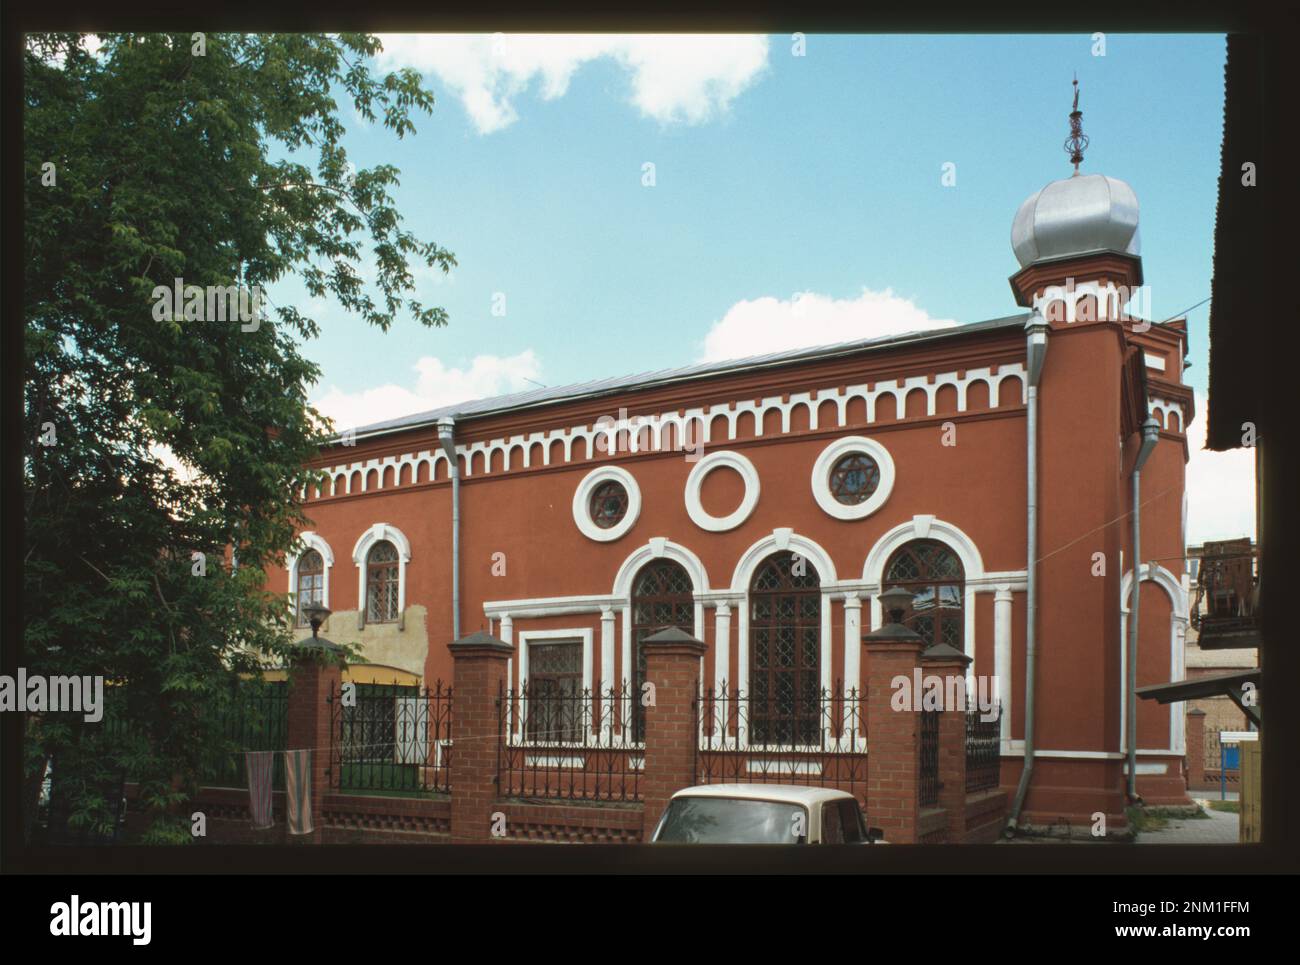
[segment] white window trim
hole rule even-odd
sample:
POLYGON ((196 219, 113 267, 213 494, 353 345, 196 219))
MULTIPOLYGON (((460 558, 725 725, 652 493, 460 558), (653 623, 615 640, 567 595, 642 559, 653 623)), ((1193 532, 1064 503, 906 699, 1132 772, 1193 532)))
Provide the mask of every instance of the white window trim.
POLYGON ((712 532, 721 532, 733 529, 745 522, 752 513, 759 499, 761 488, 758 473, 750 460, 742 454, 732 451, 718 451, 710 454, 698 461, 689 474, 685 489, 685 504, 687 512, 694 523, 702 529, 712 532), (722 517, 710 515, 702 506, 701 493, 704 480, 711 471, 723 467, 728 467, 738 471, 744 483, 745 492, 740 504, 732 513, 722 517))
POLYGON ((294 626, 297 627, 297 568, 301 557, 309 550, 315 550, 321 554, 323 565, 322 606, 329 608, 330 572, 334 562, 332 550, 328 543, 314 531, 305 531, 298 536, 303 545, 303 553, 289 553, 286 560, 289 576, 289 589, 294 626))
POLYGON ((589 472, 578 485, 574 493, 572 510, 575 523, 584 536, 597 542, 611 542, 623 536, 635 525, 641 509, 641 494, 635 478, 626 470, 617 466, 603 466, 589 472), (593 492, 599 485, 609 481, 619 482, 624 488, 629 499, 624 518, 610 528, 600 528, 590 516, 590 500, 593 492))
MULTIPOLYGON (((1189 623, 1189 602, 1187 590, 1173 573, 1158 563, 1150 563, 1141 565, 1141 581, 1154 583, 1164 589, 1171 601, 1170 624, 1170 680, 1175 682, 1186 679, 1185 668, 1186 633, 1189 623)), ((1128 728, 1127 670, 1129 619, 1134 573, 1132 569, 1123 573, 1121 580, 1120 615, 1120 742, 1121 754, 1127 748, 1128 728)), ((1170 703, 1170 748, 1177 753, 1185 753, 1185 719, 1188 705, 1184 700, 1170 703)))
MULTIPOLYGON (((582 645, 582 689, 590 693, 592 685, 594 640, 594 631, 589 628, 568 628, 564 629, 518 631, 518 682, 514 689, 520 696, 520 712, 517 717, 513 741, 516 746, 527 746, 523 733, 527 710, 522 692, 528 678, 529 646, 531 642, 580 640, 582 645)), ((584 746, 579 742, 573 746, 584 746)), ((597 706, 592 707, 594 714, 597 706)))
POLYGON ((358 569, 358 625, 364 626, 368 609, 366 560, 369 551, 375 543, 386 540, 392 542, 398 552, 399 562, 398 613, 397 623, 400 629, 404 624, 406 579, 405 578, 406 566, 411 557, 410 543, 402 532, 392 525, 384 523, 376 523, 364 532, 355 545, 353 552, 353 560, 358 569))
POLYGON ((822 510, 832 517, 843 520, 857 520, 867 517, 883 506, 892 491, 896 477, 895 466, 889 451, 878 442, 863 436, 848 436, 833 442, 824 449, 817 459, 812 470, 811 482, 814 498, 822 510), (830 487, 830 473, 837 462, 844 457, 856 453, 866 455, 876 463, 880 472, 879 483, 874 493, 862 503, 851 505, 844 504, 836 499, 830 487))

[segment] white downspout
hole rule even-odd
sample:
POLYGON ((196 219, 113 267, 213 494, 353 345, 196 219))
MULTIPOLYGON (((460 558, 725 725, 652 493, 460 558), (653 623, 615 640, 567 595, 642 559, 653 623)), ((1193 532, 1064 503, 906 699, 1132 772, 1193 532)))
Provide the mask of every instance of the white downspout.
POLYGON ((461 639, 460 619, 459 562, 460 498, 460 484, 459 463, 454 440, 455 421, 453 417, 441 417, 437 423, 439 443, 449 462, 449 472, 452 485, 451 490, 452 514, 452 544, 451 565, 452 589, 453 640, 461 639))
POLYGON ((1024 764, 1005 833, 1008 837, 1014 835, 1030 782, 1034 765, 1035 677, 1036 664, 1037 562, 1037 457, 1038 390, 1047 348, 1048 325, 1036 308, 1025 325, 1027 362, 1027 589, 1026 662, 1024 749, 1024 764))
POLYGON ((1159 423, 1150 415, 1141 428, 1142 439, 1132 471, 1132 523, 1133 573, 1126 658, 1127 782, 1127 794, 1130 804, 1142 804, 1136 789, 1136 757, 1137 747, 1136 704, 1136 668, 1138 644, 1140 585, 1142 573, 1140 534, 1140 471, 1158 441, 1159 423))

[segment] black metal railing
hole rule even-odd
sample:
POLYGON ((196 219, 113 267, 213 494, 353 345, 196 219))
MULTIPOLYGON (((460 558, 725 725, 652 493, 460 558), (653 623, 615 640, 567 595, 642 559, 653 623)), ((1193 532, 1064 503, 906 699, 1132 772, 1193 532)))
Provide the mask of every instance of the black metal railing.
POLYGON ((866 786, 865 704, 857 689, 840 686, 812 691, 807 700, 758 700, 724 683, 704 693, 695 701, 698 738, 694 783, 772 783, 839 788, 864 798, 866 786))
POLYGON ((398 796, 414 796, 430 792, 449 792, 452 745, 452 688, 438 680, 432 689, 400 684, 346 684, 331 697, 333 718, 330 764, 331 786, 344 793, 364 792, 398 796))
MULTIPOLYGON (((239 788, 247 787, 245 751, 283 751, 287 745, 288 711, 288 686, 286 682, 245 679, 235 683, 229 698, 215 713, 215 720, 220 739, 209 748, 199 769, 199 781, 203 786, 239 788)), ((110 749, 127 747, 133 739, 148 740, 140 721, 130 718, 128 695, 123 688, 113 687, 106 703, 104 730, 110 749)), ((273 789, 284 789, 284 764, 282 755, 276 755, 272 771, 273 789)), ((125 780, 132 783, 141 776, 126 767, 125 780)))
MULTIPOLYGON (((220 757, 202 771, 201 783, 206 786, 243 788, 248 786, 245 751, 283 751, 287 745, 288 715, 288 684, 282 681, 243 680, 228 705, 219 712, 219 726, 226 745, 220 757)), ((273 757, 272 786, 274 790, 284 790, 284 762, 282 753, 273 757)))
POLYGON ((938 803, 941 784, 939 777, 939 711, 931 710, 921 710, 920 770, 919 781, 920 785, 919 802, 920 807, 935 807, 938 803))
POLYGON ((631 688, 626 685, 596 691, 549 679, 525 681, 519 689, 501 688, 498 698, 498 782, 501 795, 507 797, 626 802, 640 801, 644 744, 633 740, 634 707, 631 688))
POLYGON ((1000 705, 995 708, 996 712, 991 720, 984 719, 985 715, 975 706, 966 711, 965 723, 966 790, 971 793, 997 787, 1000 781, 1001 740, 1000 733, 1001 709, 1000 705))

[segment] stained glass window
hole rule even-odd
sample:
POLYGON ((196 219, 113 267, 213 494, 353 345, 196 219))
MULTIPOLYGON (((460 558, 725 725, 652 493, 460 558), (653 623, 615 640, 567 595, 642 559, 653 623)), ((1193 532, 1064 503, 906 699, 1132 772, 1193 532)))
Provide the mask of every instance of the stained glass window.
POLYGON ((620 482, 609 480, 598 485, 593 492, 590 501, 589 510, 592 521, 601 529, 610 529, 622 521, 627 512, 628 502, 628 493, 620 482))
POLYGON ((856 452, 847 455, 838 460, 831 469, 829 487, 835 499, 844 505, 856 505, 864 502, 876 492, 880 482, 880 470, 874 459, 864 453, 856 452))

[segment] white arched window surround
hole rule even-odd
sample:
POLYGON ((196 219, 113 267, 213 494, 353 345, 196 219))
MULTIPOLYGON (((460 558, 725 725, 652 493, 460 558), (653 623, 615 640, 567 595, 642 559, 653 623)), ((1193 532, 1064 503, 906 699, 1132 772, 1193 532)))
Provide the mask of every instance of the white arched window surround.
POLYGON ((332 550, 328 543, 314 531, 305 531, 299 535, 299 540, 302 544, 302 552, 290 552, 286 560, 289 577, 289 591, 296 599, 297 587, 297 567, 302 555, 311 550, 317 551, 322 557, 323 567, 322 605, 329 609, 330 589, 330 572, 334 562, 332 550))
POLYGON ((635 478, 627 470, 617 466, 610 465, 596 468, 587 474, 580 482, 575 490, 572 507, 574 521, 578 528, 586 537, 595 541, 608 542, 618 539, 627 533, 637 521, 641 507, 641 493, 635 478), (601 529, 590 516, 590 497, 600 485, 611 480, 622 485, 627 495, 627 507, 623 518, 613 526, 601 529))
MULTIPOLYGON (((985 570, 981 555, 976 545, 959 527, 930 515, 916 515, 909 521, 896 526, 883 535, 871 549, 864 564, 862 581, 875 587, 871 597, 871 629, 879 629, 883 620, 878 594, 887 588, 881 585, 885 565, 896 550, 912 540, 929 539, 943 543, 955 552, 962 563, 965 583, 963 604, 964 616, 964 653, 971 658, 968 673, 973 679, 975 651, 975 581, 984 578, 985 570)), ((1002 698, 1005 704, 1008 697, 1009 682, 1005 682, 1002 698)))
MULTIPOLYGON (((628 672, 631 665, 632 616, 631 603, 633 583, 636 575, 644 565, 654 560, 667 558, 681 565, 690 577, 695 595, 693 635, 698 639, 704 639, 704 605, 701 595, 709 591, 707 572, 698 556, 690 550, 663 537, 655 537, 629 554, 620 567, 614 580, 613 595, 622 611, 622 639, 620 648, 622 667, 620 675, 623 684, 631 683, 628 672)), ((602 681, 612 681, 614 676, 613 651, 602 651, 602 681)))
POLYGON ((821 687, 828 691, 832 686, 832 660, 831 653, 832 627, 831 586, 838 580, 833 560, 819 544, 786 528, 777 528, 771 535, 763 537, 750 546, 741 557, 733 574, 731 585, 732 592, 742 596, 744 602, 739 608, 737 637, 739 641, 736 679, 747 689, 749 677, 749 614, 748 595, 751 582, 757 569, 766 558, 777 552, 792 551, 808 561, 817 572, 821 586, 820 649, 821 687))
MULTIPOLYGON (((1187 594, 1180 580, 1171 571, 1156 563, 1142 564, 1142 581, 1155 583, 1165 590, 1171 601, 1170 622, 1170 681, 1185 680, 1184 658, 1186 633, 1189 617, 1189 607, 1187 594)), ((1120 660, 1120 693, 1124 695, 1120 702, 1120 751, 1127 749, 1127 667, 1130 600, 1134 573, 1130 570, 1123 574, 1121 581, 1120 660)), ((1180 701, 1170 705, 1170 736, 1169 749, 1175 753, 1185 753, 1185 725, 1186 703, 1180 701)))
POLYGON ((845 520, 855 520, 867 517, 880 508, 888 499, 895 481, 895 466, 891 455, 881 443, 863 436, 848 436, 831 442, 818 457, 813 467, 811 480, 813 495, 821 509, 834 518, 845 520), (836 499, 830 487, 830 475, 833 468, 842 458, 857 453, 870 457, 878 466, 880 478, 876 489, 869 498, 858 504, 843 504, 836 499))
POLYGON ((366 613, 366 562, 369 551, 377 542, 390 541, 397 548, 399 563, 398 607, 400 626, 405 613, 405 570, 411 556, 410 543, 402 532, 392 525, 384 523, 376 523, 364 532, 355 545, 352 556, 358 571, 358 607, 359 621, 363 621, 366 613))

